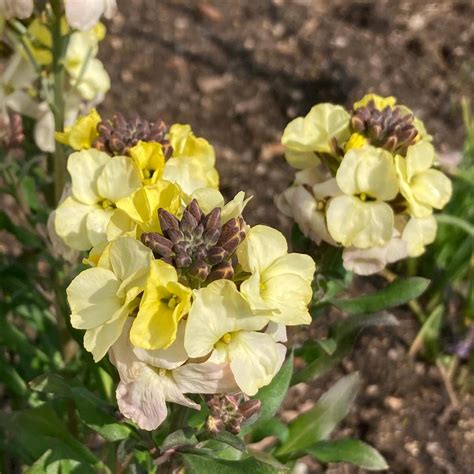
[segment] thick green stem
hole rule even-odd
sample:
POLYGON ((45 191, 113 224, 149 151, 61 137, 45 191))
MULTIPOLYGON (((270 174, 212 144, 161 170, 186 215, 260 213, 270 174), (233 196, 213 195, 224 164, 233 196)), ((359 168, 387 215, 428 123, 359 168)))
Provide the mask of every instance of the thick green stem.
MULTIPOLYGON (((64 128, 65 109, 64 90, 65 79, 64 60, 64 56, 67 46, 68 38, 61 35, 61 19, 62 13, 60 0, 51 0, 51 4, 53 12, 53 18, 51 27, 52 41, 52 51, 53 61, 52 65, 53 79, 53 98, 52 111, 54 115, 55 127, 56 131, 62 132, 64 128)), ((66 155, 64 145, 56 143, 55 151, 53 157, 54 189, 54 204, 58 203, 64 187, 66 166, 66 155)))

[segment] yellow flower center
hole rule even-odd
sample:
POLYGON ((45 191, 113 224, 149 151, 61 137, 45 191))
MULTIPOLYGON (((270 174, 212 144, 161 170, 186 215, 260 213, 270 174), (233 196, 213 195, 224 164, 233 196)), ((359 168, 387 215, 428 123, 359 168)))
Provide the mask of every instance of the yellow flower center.
POLYGON ((229 344, 231 342, 232 338, 232 334, 231 333, 227 333, 223 335, 221 339, 225 344, 229 344))
POLYGON ((160 301, 168 306, 168 308, 173 309, 179 304, 180 300, 178 296, 176 295, 174 295, 168 298, 162 298, 160 301))
POLYGON ((323 211, 325 208, 325 203, 322 201, 318 201, 316 207, 318 211, 323 211))
POLYGON ((111 201, 107 199, 103 199, 100 204, 101 205, 103 209, 113 209, 115 208, 115 204, 111 201))
POLYGON ((168 370, 163 368, 159 368, 158 370, 158 374, 161 376, 166 376, 168 372, 168 370))

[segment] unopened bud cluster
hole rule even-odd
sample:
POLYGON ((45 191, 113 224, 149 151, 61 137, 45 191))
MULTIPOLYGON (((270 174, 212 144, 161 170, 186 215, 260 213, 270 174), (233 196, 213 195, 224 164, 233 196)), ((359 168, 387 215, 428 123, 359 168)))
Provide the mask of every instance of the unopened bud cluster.
POLYGON ((437 231, 433 211, 442 209, 449 200, 452 192, 450 180, 440 171, 434 168, 436 164, 435 150, 422 122, 405 106, 397 104, 395 98, 369 94, 353 105, 349 112, 341 106, 326 103, 315 105, 305 117, 298 117, 287 125, 282 138, 287 161, 298 170, 294 184, 276 199, 279 209, 294 220, 304 235, 319 245, 323 242, 343 248, 342 256, 345 269, 366 275, 380 271, 388 264, 407 257, 416 257, 424 252, 425 246, 433 242, 437 231))
POLYGON ((21 115, 15 112, 7 112, 4 116, 0 116, 0 147, 8 150, 14 148, 21 146, 23 144, 25 137, 23 127, 23 123, 21 115))
POLYGON ((261 403, 259 399, 249 399, 241 394, 226 395, 216 394, 207 398, 207 403, 210 413, 206 421, 206 429, 212 433, 217 433, 223 431, 227 431, 236 434, 240 433, 243 422, 249 419, 260 411, 261 403))
POLYGON ((179 270, 181 278, 192 284, 194 279, 200 282, 209 282, 221 279, 232 279, 234 275, 234 268, 231 260, 238 246, 245 237, 244 222, 242 217, 233 218, 221 225, 221 208, 215 208, 205 216, 201 210, 197 201, 193 199, 185 209, 180 220, 164 209, 158 209, 159 219, 163 235, 156 233, 144 233, 141 237, 142 242, 154 252, 155 256, 172 265, 179 270))
POLYGON ((97 126, 98 137, 95 141, 94 146, 98 149, 114 155, 127 155, 130 149, 137 145, 139 141, 148 142, 157 142, 162 144, 164 153, 166 158, 170 157, 172 153, 172 149, 169 141, 165 139, 168 129, 165 123, 161 119, 155 123, 143 119, 138 116, 131 120, 127 120, 121 113, 117 113, 111 120, 103 120, 97 126))

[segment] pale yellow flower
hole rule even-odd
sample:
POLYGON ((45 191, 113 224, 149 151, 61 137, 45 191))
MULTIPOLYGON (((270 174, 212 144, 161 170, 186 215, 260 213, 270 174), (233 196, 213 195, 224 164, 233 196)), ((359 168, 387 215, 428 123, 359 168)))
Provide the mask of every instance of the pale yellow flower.
POLYGON ((141 181, 139 171, 131 158, 123 156, 111 157, 106 153, 93 149, 72 153, 68 160, 67 168, 71 176, 72 182, 71 196, 65 199, 56 210, 55 227, 57 233, 69 246, 78 250, 86 250, 107 240, 106 232, 108 223, 116 210, 116 203, 123 198, 131 194, 141 186, 141 181))
POLYGON ((55 137, 58 142, 65 144, 76 150, 84 150, 92 148, 94 142, 98 136, 97 126, 102 120, 96 109, 93 109, 86 115, 79 117, 73 125, 65 129, 64 132, 56 132, 55 137))
POLYGON ((247 301, 239 292, 234 283, 228 280, 218 280, 213 282, 206 287, 195 291, 195 297, 188 318, 185 336, 185 348, 190 357, 197 358, 210 355, 213 360, 229 364, 237 384, 242 391, 248 395, 254 395, 260 387, 267 385, 273 378, 281 366, 286 351, 284 346, 278 343, 271 334, 260 332, 268 323, 268 319, 254 314, 247 301))
POLYGON ((173 150, 172 158, 168 159, 164 167, 163 178, 173 183, 177 183, 186 194, 191 194, 196 190, 200 188, 209 187, 217 188, 219 181, 217 170, 215 168, 215 155, 213 147, 205 139, 196 137, 193 133, 189 125, 175 124, 171 126, 169 133, 169 140, 173 150))
POLYGON ((285 155, 289 164, 295 168, 302 169, 317 165, 319 161, 315 153, 333 153, 333 148, 331 142, 334 138, 337 142, 344 142, 350 137, 350 115, 343 107, 324 102, 313 107, 305 117, 298 117, 289 123, 283 132, 282 143, 285 147, 285 155))
POLYGON ((152 256, 152 251, 138 241, 127 237, 123 237, 110 243, 106 254, 107 258, 100 259, 101 266, 87 269, 80 273, 71 283, 67 289, 68 300, 71 310, 71 323, 74 328, 87 330, 84 337, 84 347, 93 354, 95 362, 100 360, 119 337, 129 314, 138 306, 138 297, 144 288, 152 256))
POLYGON ((130 333, 130 339, 134 346, 150 350, 168 348, 175 340, 179 322, 188 312, 191 306, 191 300, 192 290, 178 282, 178 275, 174 267, 160 260, 154 260, 151 265, 148 278, 137 316, 134 321, 130 333))
POLYGON ((358 149, 352 149, 345 155, 337 172, 336 177, 337 184, 344 194, 330 200, 327 210, 327 223, 329 232, 336 242, 340 243, 345 247, 366 248, 385 245, 390 239, 393 233, 394 217, 392 209, 385 201, 390 201, 396 197, 399 189, 392 155, 387 151, 369 146, 358 149))
POLYGON ((406 159, 398 155, 394 158, 401 192, 407 201, 409 213, 415 217, 420 218, 428 217, 432 212, 433 208, 438 209, 442 209, 450 199, 452 192, 452 188, 451 181, 440 171, 431 168, 434 161, 435 153, 432 144, 423 140, 408 148, 406 159))
POLYGON ((436 238, 437 226, 436 221, 432 214, 424 218, 419 218, 411 217, 407 223, 402 233, 402 240, 406 243, 409 257, 417 257, 421 255, 425 252, 425 247, 433 242, 436 238))
POLYGON ((269 319, 278 323, 287 325, 310 324, 311 318, 308 309, 312 296, 311 284, 315 270, 315 265, 313 259, 307 255, 292 253, 288 254, 286 240, 280 232, 268 226, 258 225, 247 230, 245 239, 237 250, 238 260, 243 270, 251 274, 249 278, 242 282, 240 289, 241 293, 247 298, 253 311, 259 314, 265 315, 269 319))
POLYGON ((349 138, 349 140, 345 143, 344 147, 344 151, 347 152, 351 149, 356 149, 361 148, 368 144, 368 139, 361 134, 359 133, 353 133, 349 138))

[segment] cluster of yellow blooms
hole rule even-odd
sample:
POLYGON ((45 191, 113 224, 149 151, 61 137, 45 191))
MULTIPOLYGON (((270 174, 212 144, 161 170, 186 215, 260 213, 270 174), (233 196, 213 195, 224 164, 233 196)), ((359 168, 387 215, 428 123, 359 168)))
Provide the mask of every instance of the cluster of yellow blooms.
POLYGON ((449 200, 452 192, 451 182, 441 171, 433 169, 435 153, 431 140, 422 123, 407 107, 397 104, 395 98, 370 94, 354 104, 351 113, 342 107, 328 103, 315 105, 305 117, 299 117, 290 122, 284 132, 282 141, 288 163, 298 170, 294 184, 277 198, 277 205, 283 213, 293 218, 305 235, 319 245, 323 241, 335 246, 343 246, 343 259, 345 268, 360 274, 370 274, 382 270, 385 265, 409 256, 420 256, 436 236, 436 222, 432 214, 434 209, 442 209, 449 200))
POLYGON ((139 120, 126 121, 120 114, 111 121, 103 121, 95 110, 56 138, 77 150, 68 157, 68 169, 72 182, 71 190, 54 213, 55 231, 67 245, 78 250, 90 250, 86 263, 90 266, 79 274, 67 289, 73 327, 85 330, 84 345, 97 362, 107 354, 118 370, 121 380, 116 393, 120 411, 144 429, 155 429, 166 418, 166 401, 199 409, 199 405, 184 394, 242 393, 250 397, 270 382, 279 369, 285 356, 286 325, 308 324, 311 319, 307 308, 312 296, 311 286, 315 265, 310 256, 288 253, 286 240, 280 232, 263 225, 250 227, 243 221, 242 212, 248 200, 242 191, 226 205, 219 189, 213 148, 205 139, 196 137, 188 125, 174 124, 168 130, 162 122, 155 124, 139 120))

